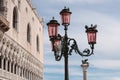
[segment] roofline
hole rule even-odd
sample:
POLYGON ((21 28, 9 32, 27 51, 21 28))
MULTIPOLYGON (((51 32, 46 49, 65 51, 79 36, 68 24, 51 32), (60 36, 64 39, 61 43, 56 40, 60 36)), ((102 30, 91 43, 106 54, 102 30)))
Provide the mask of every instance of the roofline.
POLYGON ((26 0, 29 5, 30 6, 32 11, 33 11, 35 15, 38 19, 41 25, 44 27, 43 23, 44 21, 44 19, 39 17, 38 14, 35 9, 37 8, 34 8, 31 2, 32 1, 26 0))

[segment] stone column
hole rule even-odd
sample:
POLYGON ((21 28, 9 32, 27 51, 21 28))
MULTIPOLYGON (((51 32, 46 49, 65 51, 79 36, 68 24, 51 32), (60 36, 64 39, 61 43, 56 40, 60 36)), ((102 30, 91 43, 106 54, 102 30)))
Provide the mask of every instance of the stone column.
POLYGON ((21 76, 24 77, 24 70, 22 66, 21 69, 21 76))
POLYGON ((19 76, 23 77, 22 74, 22 68, 23 67, 19 66, 19 76))
POLYGON ((11 62, 10 60, 9 67, 9 72, 11 72, 11 62))
POLYGON ((87 69, 89 66, 89 64, 82 64, 81 66, 83 70, 83 80, 87 80, 87 69))
POLYGON ((20 66, 16 65, 16 74, 19 75, 19 67, 20 66))
POLYGON ((1 65, 1 69, 3 69, 3 65, 4 67, 3 63, 4 65, 3 61, 4 63, 4 58, 2 56, 1 65))
POLYGON ((19 75, 20 73, 20 68, 18 64, 17 67, 17 75, 21 76, 19 75))
POLYGON ((31 80, 31 71, 30 73, 30 80, 31 80))

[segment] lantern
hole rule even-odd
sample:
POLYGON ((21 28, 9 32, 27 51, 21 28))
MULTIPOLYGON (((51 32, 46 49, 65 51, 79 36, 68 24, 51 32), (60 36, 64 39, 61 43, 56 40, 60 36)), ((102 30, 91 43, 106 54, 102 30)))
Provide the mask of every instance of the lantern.
POLYGON ((53 41, 51 41, 52 51, 59 50, 60 48, 60 39, 56 39, 53 41))
POLYGON ((56 51, 60 51, 60 47, 61 43, 60 45, 60 39, 57 39, 55 42, 54 47, 56 51))
POLYGON ((52 49, 53 52, 54 50, 54 45, 55 39, 58 35, 58 26, 61 25, 57 22, 58 21, 54 19, 54 16, 51 21, 50 19, 50 22, 47 23, 48 28, 48 32, 51 43, 52 49))
POLYGON ((54 16, 52 20, 49 20, 51 21, 47 23, 48 28, 48 32, 50 39, 52 37, 56 37, 58 34, 58 27, 60 24, 56 21, 58 20, 54 20, 54 16))
POLYGON ((71 11, 70 13, 69 8, 67 10, 66 7, 63 9, 62 10, 60 13, 61 17, 62 25, 67 26, 70 24, 70 19, 71 11))
POLYGON ((97 25, 93 26, 92 24, 91 27, 87 28, 89 27, 85 26, 87 35, 89 45, 90 44, 96 44, 96 34, 98 31, 96 29, 97 25))

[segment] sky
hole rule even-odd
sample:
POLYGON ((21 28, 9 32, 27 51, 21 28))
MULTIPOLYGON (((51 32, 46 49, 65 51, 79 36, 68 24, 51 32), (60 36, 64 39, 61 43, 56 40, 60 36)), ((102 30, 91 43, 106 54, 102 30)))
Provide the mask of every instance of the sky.
MULTIPOLYGON (((68 36, 72 38, 76 39, 77 42, 79 46, 79 48, 82 52, 85 48, 89 48, 89 46, 87 40, 87 36, 85 32, 85 25, 91 26, 89 25, 93 24, 97 24, 98 33, 97 34, 97 44, 95 44, 95 46, 94 55, 88 57, 89 61, 88 74, 88 80, 120 80, 120 0, 32 0, 32 2, 39 16, 39 17, 44 18, 44 80, 64 80, 64 58, 61 59, 61 61, 55 61, 54 57, 54 53, 51 51, 51 47, 49 39, 48 34, 46 23, 50 21, 52 19, 53 15, 57 21, 58 20, 59 23, 61 23, 59 12, 65 7, 63 6, 69 7, 71 12, 72 12, 71 17, 71 22, 69 27, 68 28, 68 36)), ((81 63, 82 65, 81 60, 86 59, 85 57, 82 57, 77 54, 73 52, 71 56, 69 56, 69 80, 80 80, 84 79, 81 77, 83 76, 82 72, 81 63)), ((62 35, 64 35, 64 28, 61 24, 59 27, 59 33, 62 35)))

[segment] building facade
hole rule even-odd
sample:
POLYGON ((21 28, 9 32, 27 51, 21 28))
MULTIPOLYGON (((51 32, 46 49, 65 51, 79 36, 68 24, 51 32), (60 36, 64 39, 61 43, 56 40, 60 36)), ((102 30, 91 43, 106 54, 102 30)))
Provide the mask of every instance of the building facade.
POLYGON ((43 41, 43 19, 38 17, 38 16, 30 1, 31 0, 0 0, 0 37, 4 32, 4 35, 2 39, 0 41, 0 80, 43 80, 43 41))

